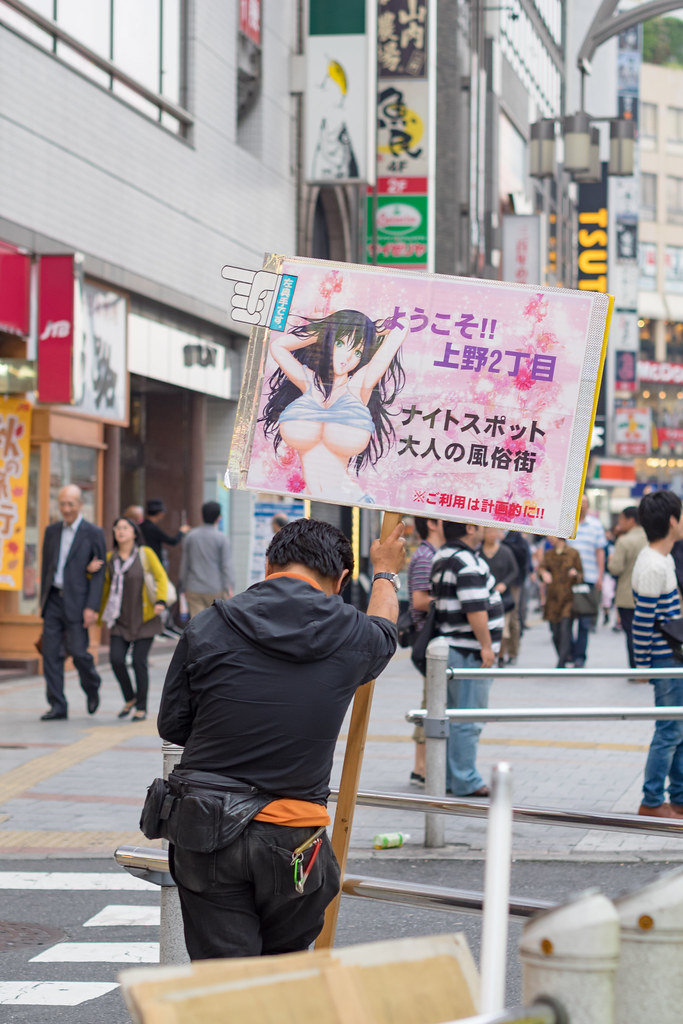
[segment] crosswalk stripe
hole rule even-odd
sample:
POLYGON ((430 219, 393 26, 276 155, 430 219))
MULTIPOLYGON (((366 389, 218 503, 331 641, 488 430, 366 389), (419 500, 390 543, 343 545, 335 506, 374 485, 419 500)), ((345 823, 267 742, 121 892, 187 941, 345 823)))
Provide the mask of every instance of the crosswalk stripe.
POLYGON ((111 904, 105 907, 84 923, 84 927, 133 926, 144 926, 155 927, 160 925, 160 906, 135 906, 111 904))
POLYGON ((51 947, 34 956, 29 962, 72 963, 159 963, 159 942, 63 942, 51 947))
POLYGON ((69 982, 52 981, 9 981, 0 983, 0 1005, 50 1005, 77 1006, 83 1003, 100 997, 119 987, 116 983, 69 982))
POLYGON ((0 872, 0 889, 64 890, 97 891, 117 890, 122 891, 158 891, 159 887, 155 884, 136 877, 122 869, 117 873, 53 872, 0 872))

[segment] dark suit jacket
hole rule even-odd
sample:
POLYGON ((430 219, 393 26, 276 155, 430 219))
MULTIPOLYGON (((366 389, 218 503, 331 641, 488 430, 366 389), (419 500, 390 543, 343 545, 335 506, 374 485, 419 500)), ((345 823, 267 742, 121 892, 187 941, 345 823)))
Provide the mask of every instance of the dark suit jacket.
MULTIPOLYGON (((85 568, 94 557, 104 560, 106 555, 105 537, 102 529, 82 519, 75 536, 65 564, 63 598, 65 615, 69 622, 81 621, 85 607, 99 612, 105 574, 103 568, 89 578, 85 568)), ((58 564, 62 527, 62 522, 48 525, 45 532, 42 553, 41 582, 41 614, 43 615, 58 564)))

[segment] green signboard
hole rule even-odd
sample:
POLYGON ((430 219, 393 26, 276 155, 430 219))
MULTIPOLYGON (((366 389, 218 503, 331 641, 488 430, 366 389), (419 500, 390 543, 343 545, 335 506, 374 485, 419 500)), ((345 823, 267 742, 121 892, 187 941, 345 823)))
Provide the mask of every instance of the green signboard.
POLYGON ((368 263, 396 266, 402 265, 415 267, 428 265, 428 233, 427 210, 428 199, 426 195, 401 195, 400 197, 381 195, 376 197, 376 238, 373 238, 373 214, 374 200, 372 195, 367 197, 367 255, 368 263), (376 258, 373 259, 373 248, 376 243, 376 258))

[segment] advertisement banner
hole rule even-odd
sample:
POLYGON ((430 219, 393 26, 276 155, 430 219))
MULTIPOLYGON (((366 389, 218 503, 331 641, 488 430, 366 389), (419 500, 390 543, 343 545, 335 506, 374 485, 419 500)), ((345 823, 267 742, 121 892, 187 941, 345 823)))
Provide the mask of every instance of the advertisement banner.
POLYGON ((304 501, 266 501, 258 500, 258 496, 253 496, 251 528, 249 550, 249 586, 264 579, 265 573, 266 551, 277 527, 276 516, 290 521, 304 516, 304 501))
POLYGON ((70 403, 72 396, 72 364, 74 333, 75 293, 75 262, 73 256, 41 256, 39 267, 37 374, 37 392, 39 403, 70 403))
POLYGON ((539 284, 542 278, 541 263, 542 242, 541 237, 541 216, 537 214, 525 215, 507 214, 503 216, 502 231, 502 280, 525 284, 539 284))
POLYGON ((23 587, 23 577, 31 427, 31 404, 23 397, 0 397, 0 590, 21 591, 23 587))
POLYGON ((261 0, 239 0, 239 31, 246 36, 257 46, 261 46, 261 0))
POLYGON ((127 305, 125 296, 113 291, 106 291, 87 283, 81 287, 79 282, 77 289, 76 321, 77 327, 74 336, 72 368, 72 397, 71 410, 104 422, 128 425, 127 395, 126 325, 127 305))
POLYGON ((615 417, 615 446, 616 454, 623 456, 635 456, 650 455, 652 448, 652 421, 651 408, 616 408, 615 417))
POLYGON ((29 311, 30 258, 12 247, 0 242, 0 331, 23 336, 28 335, 30 318, 29 311))
POLYGON ((379 0, 377 37, 378 45, 378 77, 425 77, 427 70, 427 3, 423 0, 379 0))
MULTIPOLYGON (((428 82, 424 80, 395 79, 381 82, 378 91, 377 128, 377 178, 404 177, 426 181, 429 169, 428 160, 428 122, 429 100, 428 82)), ((409 184, 408 191, 413 192, 420 190, 409 184)))
POLYGON ((222 276, 238 281, 233 298, 233 318, 253 325, 226 479, 228 486, 346 505, 356 505, 567 537, 573 535, 584 479, 613 299, 605 294, 404 272, 272 255, 253 277, 252 295, 243 294, 247 271, 225 267, 222 276), (271 329, 273 299, 285 275, 296 279, 287 318, 280 331, 271 329))
POLYGON ((366 35, 358 34, 309 35, 306 46, 305 166, 305 177, 309 182, 349 181, 367 180, 368 54, 366 35))

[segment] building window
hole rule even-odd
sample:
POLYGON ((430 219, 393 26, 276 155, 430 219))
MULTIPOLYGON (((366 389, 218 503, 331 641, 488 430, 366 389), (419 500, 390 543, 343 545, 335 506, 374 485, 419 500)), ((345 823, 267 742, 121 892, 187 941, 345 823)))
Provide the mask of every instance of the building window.
POLYGON ((673 107, 667 107, 667 141, 680 144, 683 143, 683 108, 673 107))
POLYGON ((683 324, 672 321, 665 321, 665 328, 666 354, 666 362, 683 364, 683 324))
POLYGON ((657 175, 649 173, 641 173, 640 179, 641 185, 641 219, 648 221, 655 221, 657 217, 657 175))
POLYGON ((641 103, 639 111, 639 121, 638 128, 641 139, 647 139, 656 141, 657 135, 657 105, 650 103, 641 103))
POLYGON ((645 242, 640 242, 638 247, 639 257, 639 290, 646 291, 657 291, 657 247, 655 243, 645 242))
POLYGON ((683 293, 683 247, 679 246, 666 246, 665 251, 665 291, 672 293, 683 293))
POLYGON ((683 178, 668 176, 666 182, 667 219, 670 223, 683 224, 683 178))
POLYGON ((176 105, 181 106, 182 25, 184 0, 43 0, 26 0, 28 6, 39 15, 55 21, 58 26, 93 52, 93 57, 77 53, 68 43, 35 22, 28 13, 24 15, 2 6, 2 20, 22 34, 53 52, 62 60, 173 131, 182 135, 189 121, 175 117, 155 102, 153 97, 146 98, 96 63, 97 56, 112 62, 118 70, 152 93, 176 105))

